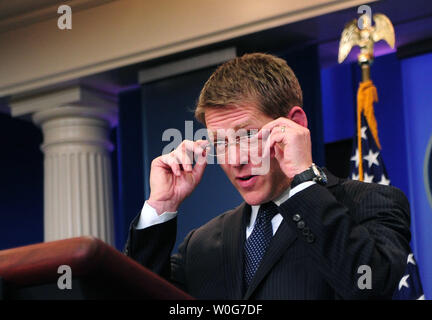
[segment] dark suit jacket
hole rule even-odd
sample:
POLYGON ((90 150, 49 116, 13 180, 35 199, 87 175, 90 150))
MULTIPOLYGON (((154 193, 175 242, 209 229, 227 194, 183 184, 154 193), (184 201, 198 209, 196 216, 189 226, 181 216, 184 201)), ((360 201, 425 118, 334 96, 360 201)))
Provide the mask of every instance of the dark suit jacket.
POLYGON ((244 203, 232 210, 226 212, 188 234, 179 248, 179 252, 170 258, 172 248, 175 241, 177 218, 142 230, 136 230, 137 216, 132 223, 125 253, 152 270, 170 280, 196 298, 207 299, 353 299, 390 298, 405 270, 407 256, 410 250, 409 205, 403 193, 397 188, 336 178, 327 172, 329 180, 327 186, 313 185, 293 196, 280 206, 283 219, 247 291, 243 290, 243 252, 246 228, 252 207, 244 203), (371 267, 372 289, 360 289, 359 282, 364 283, 362 264, 371 267), (296 221, 299 217, 306 224, 303 229, 296 221))

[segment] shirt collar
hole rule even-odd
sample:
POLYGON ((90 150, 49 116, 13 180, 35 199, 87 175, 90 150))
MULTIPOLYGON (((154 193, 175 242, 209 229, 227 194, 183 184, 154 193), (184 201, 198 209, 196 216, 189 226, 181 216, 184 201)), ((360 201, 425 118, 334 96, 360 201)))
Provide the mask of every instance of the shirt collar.
MULTIPOLYGON (((272 201, 278 206, 284 202, 290 197, 290 193, 291 189, 289 186, 282 194, 272 201)), ((251 213, 250 220, 248 226, 248 228, 252 227, 254 225, 258 212, 260 205, 253 205, 255 206, 251 206, 251 213)))

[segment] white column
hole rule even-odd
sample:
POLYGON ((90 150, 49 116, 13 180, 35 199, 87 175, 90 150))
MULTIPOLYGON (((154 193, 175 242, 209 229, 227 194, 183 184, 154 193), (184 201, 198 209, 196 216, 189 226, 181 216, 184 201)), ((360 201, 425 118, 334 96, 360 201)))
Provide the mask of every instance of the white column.
POLYGON ((34 122, 42 127, 44 139, 42 147, 44 154, 44 228, 45 241, 50 241, 84 235, 91 235, 97 237, 110 244, 114 244, 113 224, 112 177, 110 153, 113 147, 109 140, 110 118, 114 116, 107 109, 94 107, 80 106, 64 106, 38 112, 33 115, 34 122))
POLYGON ((40 148, 44 154, 44 241, 50 241, 86 235, 94 236, 110 244, 114 244, 114 238, 111 161, 110 154, 113 149, 109 136, 111 128, 117 124, 117 105, 105 95, 95 91, 76 86, 18 99, 11 104, 12 115, 19 116, 32 115, 33 122, 42 128, 44 141, 40 148))

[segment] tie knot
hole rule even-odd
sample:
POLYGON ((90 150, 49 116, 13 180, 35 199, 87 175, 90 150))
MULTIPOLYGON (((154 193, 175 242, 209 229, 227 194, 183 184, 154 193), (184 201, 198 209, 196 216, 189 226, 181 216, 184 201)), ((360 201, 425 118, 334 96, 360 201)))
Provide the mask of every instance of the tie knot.
POLYGON ((258 219, 262 219, 270 221, 275 215, 279 213, 279 209, 277 205, 273 202, 271 201, 260 205, 259 211, 257 217, 258 219))

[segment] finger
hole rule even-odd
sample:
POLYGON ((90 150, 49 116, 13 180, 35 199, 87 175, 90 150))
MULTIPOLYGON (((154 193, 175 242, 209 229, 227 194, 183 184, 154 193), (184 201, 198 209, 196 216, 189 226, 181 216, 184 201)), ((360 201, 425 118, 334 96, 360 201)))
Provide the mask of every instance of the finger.
POLYGON ((191 172, 192 170, 193 160, 198 160, 203 153, 206 145, 209 143, 204 140, 193 141, 189 140, 184 140, 181 145, 181 148, 178 148, 175 153, 180 160, 183 167, 185 171, 191 172))
POLYGON ((201 164, 207 160, 205 156, 206 150, 210 143, 206 140, 198 140, 194 142, 190 141, 189 141, 185 143, 186 148, 192 151, 187 151, 187 154, 192 158, 191 154, 193 153, 193 160, 195 160, 195 164, 200 163, 201 164))
POLYGON ((280 117, 265 125, 264 127, 268 126, 270 130, 271 129, 272 129, 279 126, 283 126, 291 128, 303 128, 303 126, 288 118, 282 117, 280 117))
POLYGON ((281 117, 280 117, 264 125, 258 133, 258 137, 261 138, 265 138, 268 133, 273 131, 274 129, 279 127, 292 128, 302 128, 302 126, 301 126, 295 122, 287 118, 281 117))
POLYGON ((172 151, 170 154, 165 155, 161 157, 161 161, 170 168, 171 168, 171 170, 176 176, 180 176, 181 174, 180 166, 177 159, 174 155, 172 151))
POLYGON ((172 152, 170 155, 170 156, 167 161, 168 161, 169 165, 175 168, 175 173, 177 176, 181 176, 182 169, 182 165, 180 160, 175 153, 176 152, 172 152))
POLYGON ((192 170, 192 162, 189 158, 185 151, 178 149, 179 150, 175 150, 172 152, 172 156, 176 164, 177 163, 179 165, 180 171, 186 171, 188 172, 192 170))
POLYGON ((199 182, 201 179, 204 171, 207 165, 207 161, 206 152, 204 151, 205 152, 201 153, 192 171, 192 174, 196 183, 200 183, 199 182))
POLYGON ((267 128, 265 128, 264 127, 260 129, 256 136, 257 140, 258 139, 266 140, 269 136, 271 134, 271 130, 267 128))
POLYGON ((198 145, 202 147, 202 148, 206 148, 204 147, 210 143, 210 141, 208 140, 198 140, 193 143, 196 145, 198 145))
POLYGON ((193 157, 193 147, 194 145, 192 141, 188 140, 184 140, 182 143, 181 153, 182 159, 182 164, 185 170, 189 172, 192 171, 193 157))
POLYGON ((185 171, 191 171, 192 169, 192 164, 193 162, 191 157, 193 153, 188 151, 187 143, 184 140, 172 153, 172 155, 180 166, 180 168, 184 170, 185 171))
POLYGON ((199 164, 204 164, 202 163, 207 162, 207 154, 208 150, 204 148, 202 148, 198 147, 194 155, 194 167, 199 164))
POLYGON ((196 148, 199 148, 204 149, 207 144, 209 144, 209 141, 205 140, 200 140, 194 141, 188 140, 184 140, 181 145, 182 145, 183 150, 190 152, 198 152, 199 149, 196 148))
POLYGON ((264 158, 268 156, 272 147, 273 149, 277 143, 286 144, 287 131, 284 132, 280 131, 282 129, 275 129, 277 130, 273 130, 265 144, 262 157, 264 158))
POLYGON ((209 145, 209 142, 205 140, 199 140, 194 142, 193 150, 195 163, 199 162, 197 161, 202 161, 203 155, 205 154, 206 150, 209 145))

